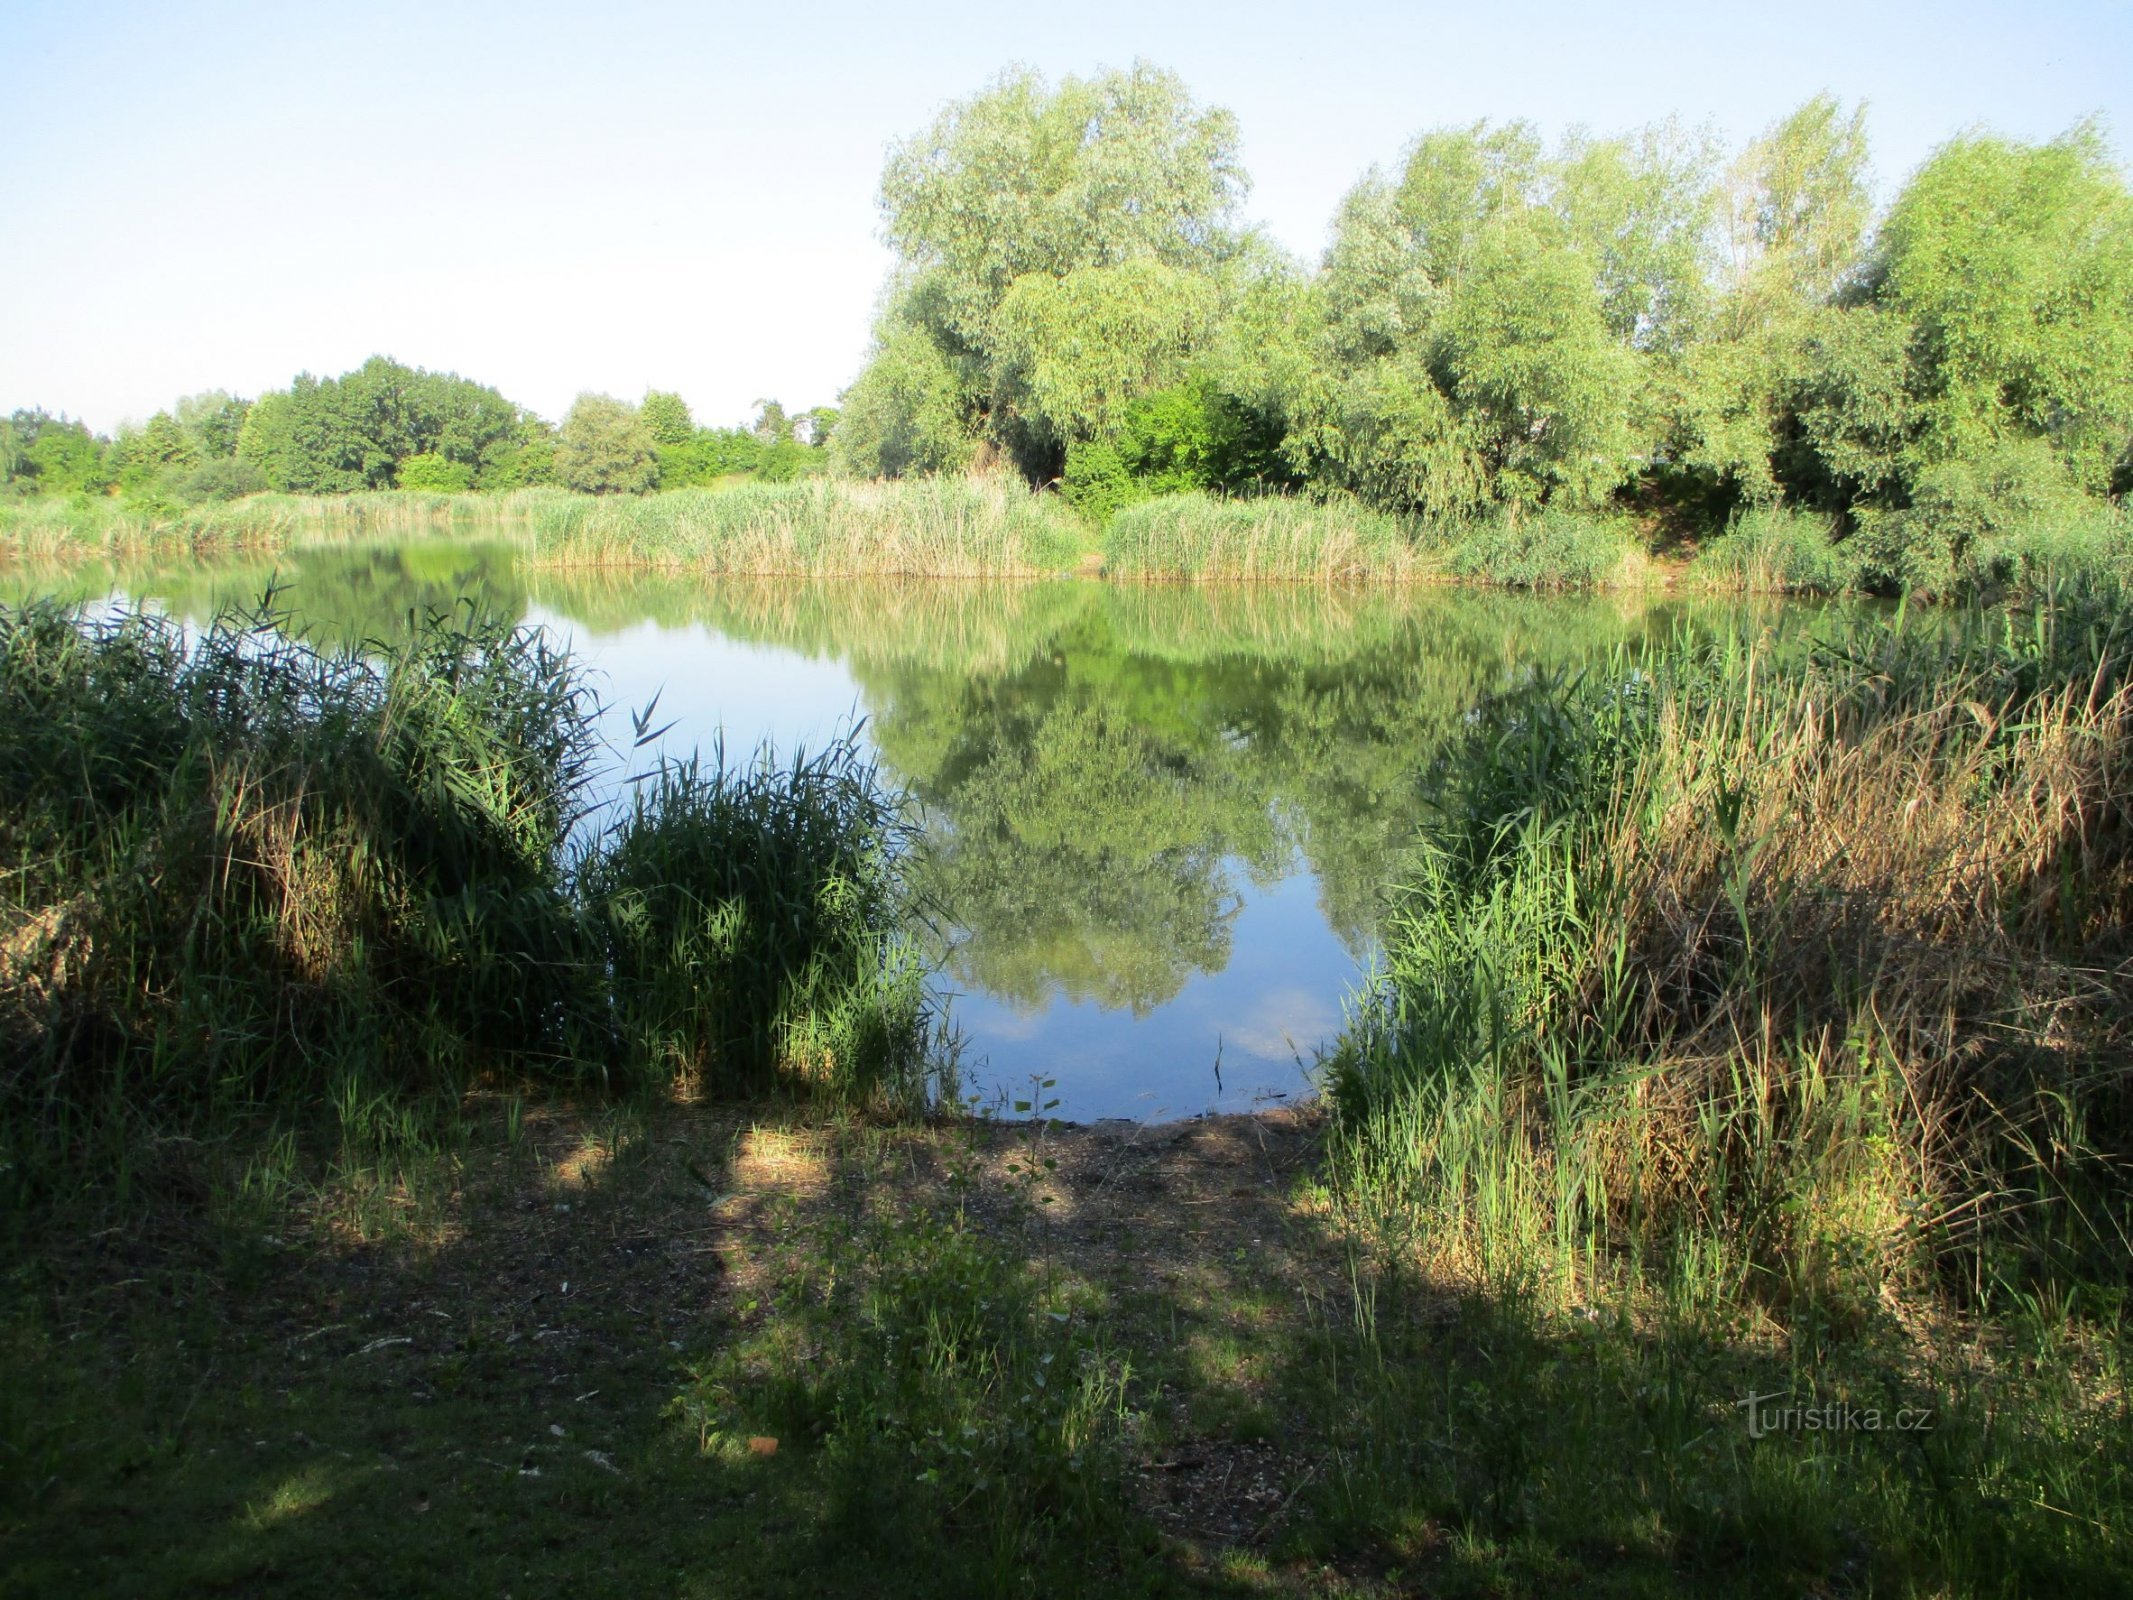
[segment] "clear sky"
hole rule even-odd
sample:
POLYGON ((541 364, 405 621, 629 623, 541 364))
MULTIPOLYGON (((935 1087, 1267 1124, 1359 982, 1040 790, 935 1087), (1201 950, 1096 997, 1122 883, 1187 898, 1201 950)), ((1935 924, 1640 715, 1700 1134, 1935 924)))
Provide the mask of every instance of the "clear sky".
POLYGON ((2038 140, 2101 112, 2122 160, 2133 151, 2133 4, 2126 0, 1828 4, 1364 3, 1003 5, 586 3, 279 5, 0 0, 0 104, 10 151, 0 197, 0 411, 38 403, 108 429, 205 387, 257 394, 303 369, 334 374, 375 352, 476 377, 552 418, 581 390, 679 389, 705 422, 741 421, 764 396, 795 406, 829 402, 857 371, 885 267, 874 195, 885 147, 1014 62, 1057 76, 1145 59, 1179 72, 1199 99, 1237 112, 1254 189, 1247 210, 1293 251, 1315 259, 1341 193, 1426 127, 1487 117, 1612 132, 1674 113, 1737 144, 1818 90, 1868 102, 1878 188, 1885 195, 1944 138, 1970 124, 2038 140))

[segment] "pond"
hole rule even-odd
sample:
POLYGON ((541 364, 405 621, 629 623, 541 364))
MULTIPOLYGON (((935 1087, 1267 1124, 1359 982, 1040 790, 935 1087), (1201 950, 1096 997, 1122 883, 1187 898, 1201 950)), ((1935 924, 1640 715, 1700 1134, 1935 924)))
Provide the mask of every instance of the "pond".
POLYGON ((1136 587, 1081 580, 1035 583, 727 581, 527 569, 512 546, 460 541, 304 549, 265 565, 130 569, 53 586, 89 592, 100 586, 197 622, 281 584, 280 601, 315 635, 354 640, 394 632, 413 611, 468 599, 549 630, 589 665, 617 752, 630 750, 629 714, 657 701, 660 746, 616 758, 612 786, 658 754, 816 745, 856 726, 890 781, 910 791, 924 838, 916 875, 933 918, 934 981, 963 1037, 965 1090, 1007 1106, 1042 1079, 1060 1117, 1166 1119, 1300 1098, 1372 963, 1385 891, 1430 799, 1429 766, 1481 697, 1531 673, 1571 670, 1710 608, 1634 597, 1548 599, 1468 590, 1353 591, 1271 586, 1136 587))

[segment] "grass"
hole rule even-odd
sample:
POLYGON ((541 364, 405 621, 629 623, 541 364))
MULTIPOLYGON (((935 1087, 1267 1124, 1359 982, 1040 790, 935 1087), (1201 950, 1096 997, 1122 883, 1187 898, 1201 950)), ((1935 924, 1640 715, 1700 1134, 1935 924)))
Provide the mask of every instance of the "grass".
POLYGON ((956 578, 1041 575, 1074 569, 1085 551, 1081 525, 1062 501, 999 479, 944 478, 867 482, 816 478, 780 485, 749 485, 722 491, 680 491, 640 498, 574 497, 544 500, 530 514, 534 565, 547 568, 634 566, 688 572, 762 576, 915 575, 956 578))
POLYGON ((1448 571, 1463 579, 1528 590, 1618 588, 1637 588, 1649 580, 1650 559, 1626 519, 1546 511, 1515 517, 1505 514, 1458 531, 1450 544, 1448 571))
POLYGON ((2063 592, 2121 591, 2133 569, 2133 523, 2122 508, 2076 500, 2045 514, 2027 514, 2002 523, 1936 526, 1916 511, 1865 518, 1860 527, 1843 537, 1831 518, 1791 509, 1763 508, 1746 511, 1699 551, 1689 570, 1690 581, 1725 592, 1833 595, 1868 592, 1932 599, 2034 602, 2063 592))
POLYGON ((392 490, 328 496, 265 494, 177 509, 151 509, 120 499, 84 496, 0 502, 0 558, 48 563, 202 556, 236 552, 262 553, 310 543, 458 534, 495 537, 521 526, 534 508, 565 493, 559 490, 527 490, 504 494, 448 494, 392 490))
POLYGON ((1314 501, 1282 496, 1230 501, 1201 494, 1175 494, 1139 502, 1118 511, 1104 531, 1103 554, 1106 575, 1145 580, 1350 581, 1361 579, 1411 579, 1433 575, 1436 566, 1398 520, 1348 500, 1314 501))
POLYGON ((224 617, 197 634, 145 612, 98 618, 45 602, 0 613, 0 1024, 8 1044, 0 1079, 0 1156, 11 1191, 117 1181, 169 1138, 218 1137, 262 1120, 348 1126, 376 1116, 417 1124, 480 1080, 692 1085, 714 1091, 785 1089, 870 1103, 922 1094, 930 1030, 908 952, 897 804, 849 740, 783 765, 665 767, 612 828, 586 827, 597 709, 574 664, 531 630, 434 614, 408 638, 352 652, 290 639, 272 614, 224 617))
POLYGON ((1443 768, 1441 808, 1395 911, 1382 978, 1334 1065, 1332 1185, 1388 1261, 1466 1289, 1495 1355, 1487 1394, 1441 1399, 1402 1330, 1357 1421, 1363 1469, 1350 1483, 1358 1532, 1447 1508, 1494 1540, 1624 1541, 1697 1564, 1748 1555, 1810 1587, 1834 1581, 1928 1593, 2019 1593, 2051 1581, 2099 1593, 2126 1575, 2133 1482, 2124 1313, 2133 1245, 2125 932, 2133 867, 2124 850, 2130 644, 2112 606, 2073 603, 2016 614, 1854 624, 1811 651, 1688 645, 1581 679, 1540 679, 1482 708, 1467 748, 1443 768), (1929 1413, 1931 1430, 1799 1432, 1757 1450, 1716 1419, 1762 1383, 1783 1403, 1929 1413), (1431 1406, 1474 1441, 1478 1479, 1366 1421, 1431 1406))
POLYGON ((1835 543, 1835 527, 1827 517, 1781 508, 1757 508, 1735 518, 1719 536, 1701 547, 1690 567, 1690 578, 1703 586, 1726 592, 1837 595, 1857 591, 1860 577, 1856 555, 1835 543))

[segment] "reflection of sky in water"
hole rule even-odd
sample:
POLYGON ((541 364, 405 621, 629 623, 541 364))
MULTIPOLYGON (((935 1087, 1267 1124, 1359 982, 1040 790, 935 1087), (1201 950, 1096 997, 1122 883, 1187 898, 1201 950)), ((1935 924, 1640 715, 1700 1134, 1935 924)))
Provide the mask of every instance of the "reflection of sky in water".
MULTIPOLYGON (((841 661, 811 659, 788 650, 731 639, 699 624, 676 628, 646 622, 619 631, 595 632, 537 604, 529 607, 525 621, 545 628, 590 667, 590 682, 604 704, 603 733, 612 747, 628 756, 633 742, 632 715, 652 706, 651 728, 673 725, 655 749, 682 755, 699 748, 707 756, 722 733, 729 760, 746 756, 767 739, 786 755, 799 743, 817 749, 864 714, 859 689, 841 661)), ((657 762, 654 748, 629 756, 629 770, 640 773, 657 762)))
POLYGON ((954 1013, 981 1067, 970 1072, 969 1091, 1028 1099, 1032 1077, 1054 1077, 1058 1116, 1081 1120, 1112 1116, 1148 1120, 1247 1109, 1307 1092, 1306 1066, 1338 1030, 1342 999, 1357 980, 1356 964, 1319 914, 1316 881, 1300 871, 1261 891, 1239 871, 1234 876, 1244 903, 1233 920, 1230 959, 1220 972, 1192 976, 1175 998, 1137 1018, 1130 1011, 1058 999, 1029 1012, 973 991, 957 997, 954 1013))

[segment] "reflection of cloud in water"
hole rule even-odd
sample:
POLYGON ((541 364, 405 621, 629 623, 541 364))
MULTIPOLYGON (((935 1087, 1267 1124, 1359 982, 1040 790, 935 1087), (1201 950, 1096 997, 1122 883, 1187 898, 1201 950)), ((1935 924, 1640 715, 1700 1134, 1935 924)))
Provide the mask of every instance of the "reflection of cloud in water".
POLYGON ((1220 1036, 1226 1050, 1241 1050, 1262 1058, 1289 1061, 1301 1054, 1307 1061, 1315 1049, 1335 1035, 1340 1018, 1326 996, 1298 987, 1289 987, 1268 992, 1240 1016, 1220 1026, 1220 1036))

